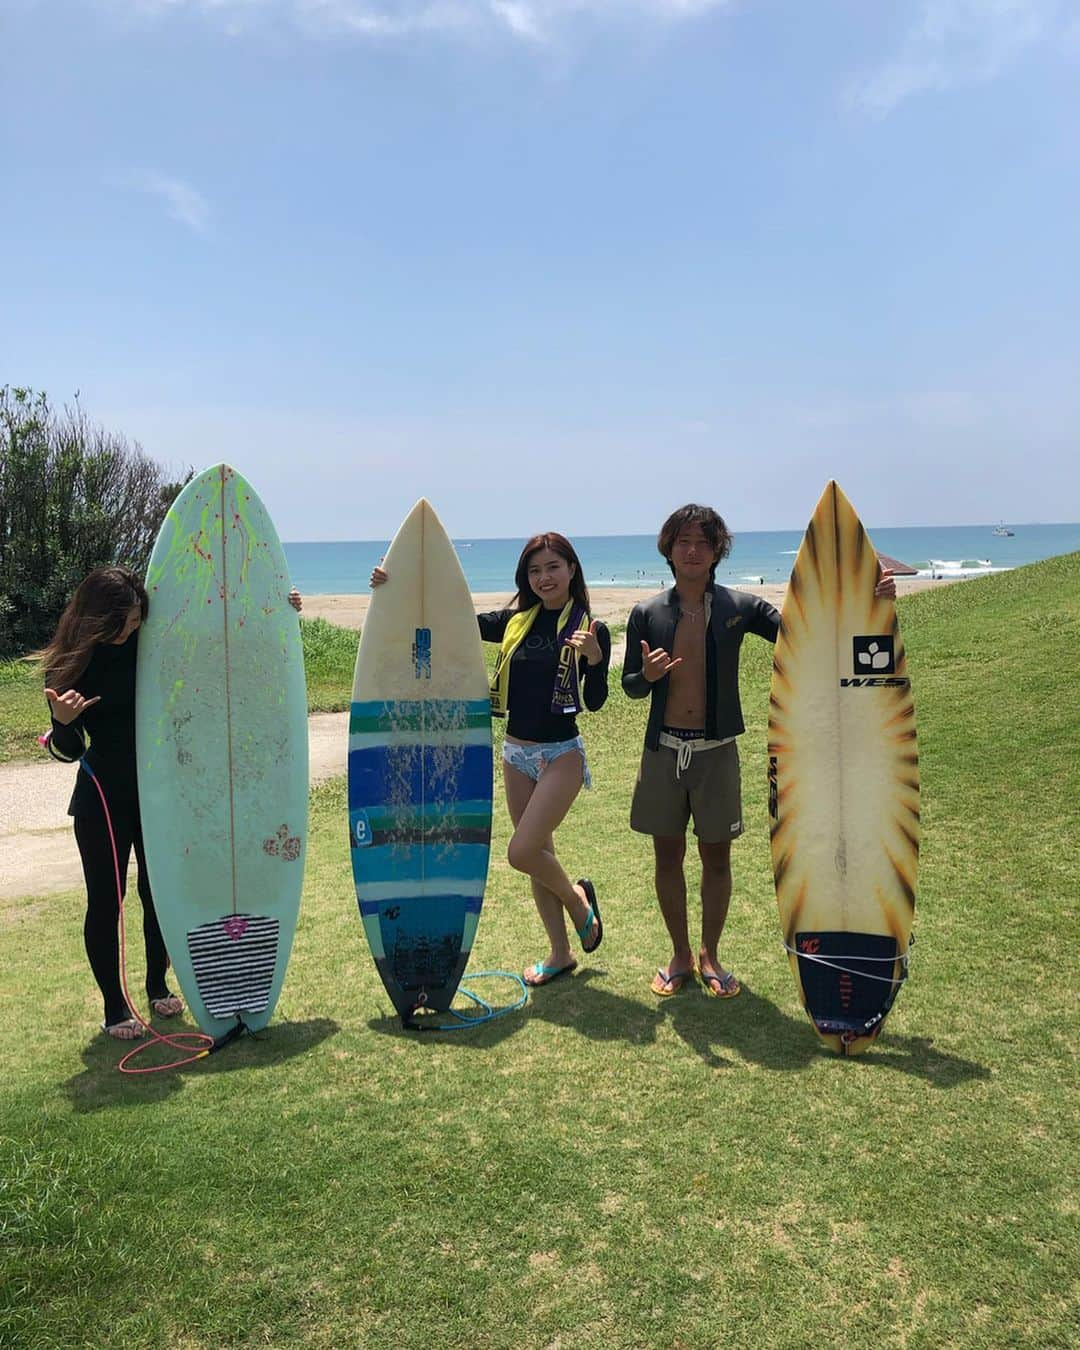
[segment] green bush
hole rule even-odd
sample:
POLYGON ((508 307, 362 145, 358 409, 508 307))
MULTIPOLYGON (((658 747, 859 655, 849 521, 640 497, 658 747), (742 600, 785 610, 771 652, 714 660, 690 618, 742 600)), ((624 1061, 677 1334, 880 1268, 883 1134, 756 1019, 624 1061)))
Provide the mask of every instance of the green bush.
POLYGON ((45 394, 21 387, 0 387, 0 659, 21 654, 47 642, 74 587, 93 568, 115 562, 144 574, 161 521, 191 472, 180 482, 169 482, 163 468, 147 456, 140 446, 91 423, 79 407, 56 414, 45 394))

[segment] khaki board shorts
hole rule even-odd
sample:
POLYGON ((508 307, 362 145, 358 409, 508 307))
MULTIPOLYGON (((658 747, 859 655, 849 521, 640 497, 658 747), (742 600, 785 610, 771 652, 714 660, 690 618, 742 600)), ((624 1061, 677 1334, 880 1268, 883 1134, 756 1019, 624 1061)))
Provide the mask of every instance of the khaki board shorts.
POLYGON ((693 753, 688 766, 677 775, 678 751, 662 746, 656 750, 644 749, 632 801, 630 823, 633 830, 654 836, 673 837, 684 835, 689 821, 693 818, 695 835, 704 843, 728 842, 742 834, 741 783, 737 744, 732 742, 693 753))

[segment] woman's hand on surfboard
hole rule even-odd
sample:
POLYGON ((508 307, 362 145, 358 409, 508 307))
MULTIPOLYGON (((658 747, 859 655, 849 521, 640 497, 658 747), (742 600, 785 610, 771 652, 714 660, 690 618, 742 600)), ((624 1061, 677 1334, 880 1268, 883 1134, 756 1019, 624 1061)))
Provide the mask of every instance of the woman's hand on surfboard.
POLYGON ((388 579, 388 575, 382 567, 377 565, 373 569, 369 581, 370 587, 375 588, 385 583, 388 579))
POLYGON ((287 598, 289 603, 298 613, 302 611, 302 597, 294 586, 290 591, 287 598))
POLYGON ((87 708, 100 701, 100 695, 86 700, 74 689, 66 691, 62 696, 52 689, 46 688, 44 692, 51 706, 52 717, 62 725, 68 725, 75 721, 87 708))
POLYGON ((875 588, 875 598, 885 598, 894 599, 896 595, 896 587, 893 570, 882 567, 879 563, 879 575, 877 584, 875 588))
POLYGON ((574 633, 567 639, 567 643, 576 649, 578 653, 585 656, 588 665, 594 666, 602 660, 602 652, 596 635, 597 631, 597 620, 593 619, 588 630, 580 630, 574 633))
POLYGON ((646 680, 650 683, 655 682, 667 674, 676 666, 681 663, 682 658, 671 659, 666 651, 661 648, 651 649, 646 641, 642 638, 641 642, 643 661, 643 673, 646 680))

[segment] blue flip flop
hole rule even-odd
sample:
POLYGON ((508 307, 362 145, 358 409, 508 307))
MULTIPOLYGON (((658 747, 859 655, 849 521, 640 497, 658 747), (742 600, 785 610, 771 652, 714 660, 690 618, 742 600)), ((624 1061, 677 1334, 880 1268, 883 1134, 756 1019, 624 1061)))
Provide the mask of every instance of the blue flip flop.
POLYGON ((563 967, 553 967, 537 962, 525 971, 523 977, 525 984, 530 988, 536 988, 544 986, 560 976, 573 971, 578 966, 575 959, 563 967), (528 977, 531 973, 539 977, 531 980, 528 977))
POLYGON ((580 928, 576 930, 578 936, 582 943, 582 949, 587 955, 596 951, 600 945, 603 938, 603 923, 594 886, 590 879, 583 877, 578 882, 584 892, 589 903, 587 914, 580 928), (590 945, 586 945, 585 938, 595 919, 597 927, 595 941, 590 945))

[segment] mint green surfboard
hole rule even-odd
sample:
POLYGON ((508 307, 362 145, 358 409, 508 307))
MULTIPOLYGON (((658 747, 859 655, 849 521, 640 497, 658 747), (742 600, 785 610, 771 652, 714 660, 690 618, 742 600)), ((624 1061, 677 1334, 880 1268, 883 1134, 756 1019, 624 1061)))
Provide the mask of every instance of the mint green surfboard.
POLYGON ((146 577, 150 611, 139 637, 136 702, 139 796, 149 875, 160 925, 181 992, 201 1029, 217 1037, 241 1022, 256 1031, 270 1020, 284 980, 298 915, 307 842, 308 763, 306 693, 298 616, 286 600, 290 587, 286 561, 273 524, 253 488, 230 466, 221 463, 200 473, 180 494, 161 527, 146 577))

